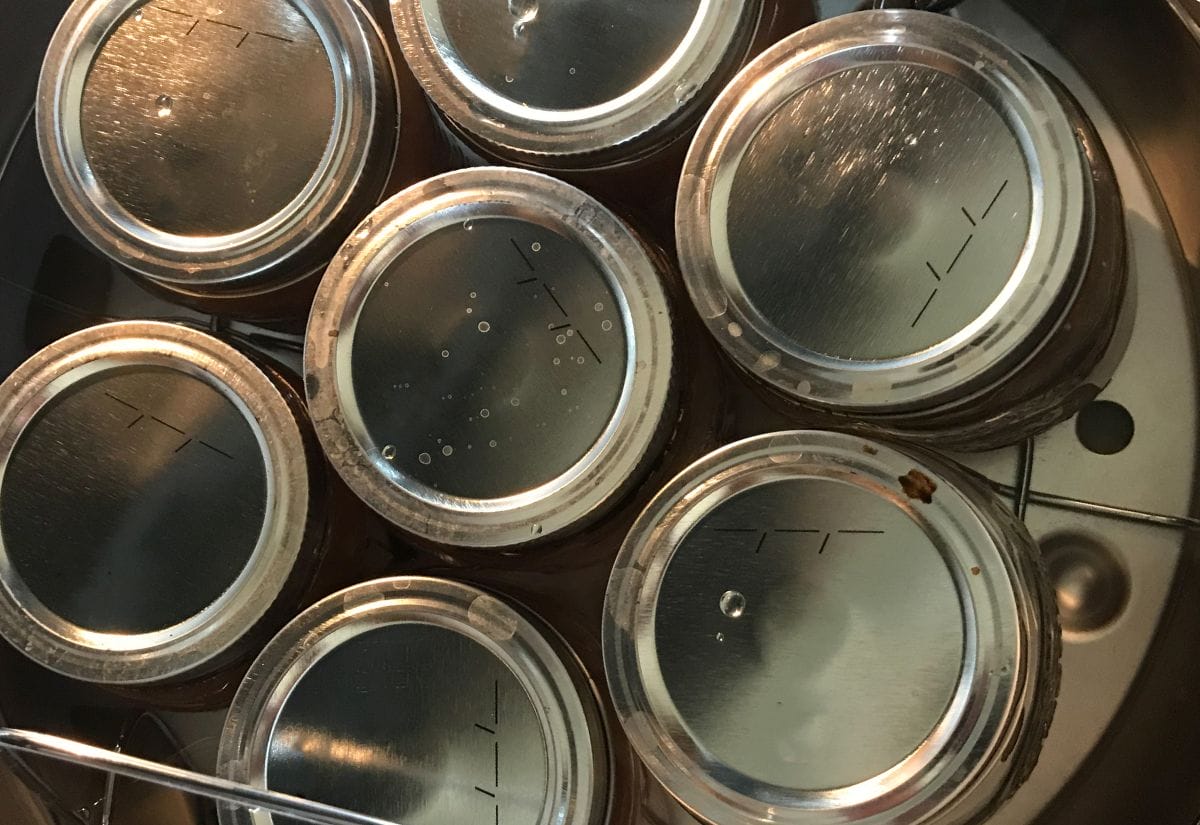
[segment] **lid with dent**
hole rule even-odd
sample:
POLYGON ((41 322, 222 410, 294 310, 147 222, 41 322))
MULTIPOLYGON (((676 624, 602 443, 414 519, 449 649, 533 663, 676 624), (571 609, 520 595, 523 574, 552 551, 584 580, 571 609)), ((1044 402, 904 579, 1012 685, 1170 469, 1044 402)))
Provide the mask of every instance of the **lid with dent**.
POLYGON ((239 641, 262 617, 290 576, 302 546, 309 499, 308 471, 301 432, 288 404, 269 379, 243 355, 206 334, 171 324, 127 322, 95 327, 60 340, 30 359, 0 386, 0 631, 15 647, 44 666, 74 678, 114 684, 142 684, 198 673, 239 641))
MULTIPOLYGON (((44 61, 38 103, 38 130, 42 157, 52 187, 70 218, 98 248, 139 272, 169 284, 196 289, 243 286, 262 273, 289 262, 339 216, 358 187, 365 166, 395 152, 395 91, 380 33, 356 0, 76 0, 61 23, 44 61)), ((293 279, 321 263, 305 260, 293 279)))
POLYGON ((693 301, 722 346, 744 367, 795 399, 847 410, 878 412, 928 407, 961 399, 1003 377, 1036 348, 1073 298, 1077 279, 1076 251, 1089 232, 1090 181, 1068 115, 1040 71, 1013 50, 971 25, 942 15, 910 11, 876 11, 850 14, 821 22, 783 41, 752 63, 726 88, 698 132, 681 181, 677 220, 681 264, 693 301))
POLYGON ((762 4, 756 0, 676 0, 667 3, 638 0, 505 0, 484 4, 471 0, 397 0, 391 4, 398 36, 408 63, 434 102, 449 118, 475 137, 510 153, 537 155, 539 162, 552 166, 570 156, 600 152, 629 143, 691 111, 702 88, 729 63, 739 61, 762 4))
POLYGON ((774 822, 806 825, 885 820, 910 823, 939 821, 937 812, 971 794, 974 807, 990 802, 1010 768, 994 769, 1021 726, 1022 697, 1037 672, 1038 636, 1029 623, 1027 583, 1015 575, 1010 542, 966 495, 927 461, 854 436, 813 431, 762 435, 720 449, 683 471, 643 512, 620 551, 608 589, 603 630, 605 666, 616 709, 636 750, 669 792, 708 822, 774 822))
MULTIPOLYGON (((599 825, 607 814, 609 770, 605 732, 590 684, 568 649, 525 614, 472 587, 444 580, 412 577, 378 580, 337 593, 300 615, 264 650, 244 681, 230 711, 221 744, 218 771, 239 782, 298 795, 355 812, 413 825, 471 822, 523 825, 599 825)), ((224 807, 220 812, 223 825, 268 825, 271 814, 224 807)))
POLYGON ((533 172, 480 167, 442 176, 408 189, 374 212, 344 246, 322 281, 309 327, 306 354, 307 387, 318 433, 339 472, 362 498, 394 523, 429 539, 454 544, 493 547, 524 543, 591 518, 629 486, 660 440, 670 396, 673 349, 668 309, 656 262, 628 228, 596 201, 568 184, 533 172))

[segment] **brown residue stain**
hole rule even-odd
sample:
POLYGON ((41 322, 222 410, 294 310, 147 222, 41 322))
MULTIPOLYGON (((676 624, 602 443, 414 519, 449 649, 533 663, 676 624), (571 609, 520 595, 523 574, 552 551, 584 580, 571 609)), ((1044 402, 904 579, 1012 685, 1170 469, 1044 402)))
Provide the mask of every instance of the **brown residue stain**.
POLYGON ((932 503, 934 493, 937 489, 937 484, 927 476, 916 469, 912 469, 905 475, 898 479, 905 494, 912 499, 917 499, 927 504, 932 503))
POLYGON ((878 454, 878 449, 868 444, 864 444, 862 448, 863 453, 867 455, 874 456, 878 454))
POLYGON ((971 567, 971 575, 978 576, 981 572, 981 568, 977 566, 971 567))

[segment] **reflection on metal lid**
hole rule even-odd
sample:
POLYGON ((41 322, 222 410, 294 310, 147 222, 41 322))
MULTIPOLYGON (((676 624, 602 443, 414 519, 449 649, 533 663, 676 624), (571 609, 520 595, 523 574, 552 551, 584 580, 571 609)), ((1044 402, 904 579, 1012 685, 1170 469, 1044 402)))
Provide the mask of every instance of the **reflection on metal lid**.
POLYGON ((604 625, 605 666, 618 711, 634 746, 663 784, 692 810, 711 822, 748 821, 819 823, 871 821, 885 810, 890 822, 961 822, 1013 789, 1040 748, 1041 732, 1052 711, 1058 650, 1052 597, 1036 566, 1036 546, 1022 528, 950 464, 847 435, 795 431, 759 436, 719 450, 686 470, 644 511, 621 550, 609 588, 604 625))
POLYGON ((719 341, 743 365, 791 397, 840 409, 879 412, 949 403, 1003 377, 1041 342, 1075 294, 1081 271, 1076 252, 1091 233, 1092 188, 1068 113, 1048 82, 1021 55, 964 22, 921 12, 863 12, 825 21, 785 41, 754 62, 724 93, 696 137, 682 181, 677 219, 682 266, 694 301, 719 341))
POLYGON ((380 182, 359 180, 365 168, 387 167, 395 150, 395 90, 378 30, 356 0, 316 3, 306 0, 222 0, 216 3, 193 0, 78 0, 66 15, 51 46, 43 72, 39 104, 39 133, 43 158, 52 186, 71 219, 104 251, 139 272, 166 283, 194 289, 230 288, 265 274, 286 284, 322 263, 308 248, 347 209, 355 221, 379 196, 380 182))
POLYGON ((539 175, 509 170, 481 169, 445 176, 410 189, 377 210, 349 240, 324 280, 310 326, 307 353, 308 388, 318 431, 339 470, 357 492, 394 523, 434 540, 483 546, 516 544, 555 532, 592 515, 628 485, 658 441, 670 389, 672 346, 666 300, 654 261, 632 233, 609 212, 575 188, 539 175))
POLYGON ((534 154, 548 164, 558 157, 601 151, 632 141, 688 112, 698 92, 727 64, 740 59, 747 33, 757 22, 761 4, 752 0, 645 2, 638 0, 571 0, 564 2, 513 0, 482 5, 471 0, 400 0, 392 5, 398 36, 408 62, 432 99, 450 119, 493 146, 512 153, 534 154))
MULTIPOLYGON (((402 578, 357 585, 316 605, 289 625, 259 657, 235 700, 221 745, 221 769, 231 778, 414 825, 472 821, 518 825, 596 825, 606 814, 608 773, 607 748, 595 701, 578 665, 556 637, 547 636, 522 613, 471 587, 434 579, 402 578)), ((269 822, 269 816, 225 809, 221 816, 226 825, 269 822)))
POLYGON ((44 666, 77 678, 123 685, 160 681, 198 670, 233 646, 261 618, 290 575, 302 544, 309 492, 305 453, 298 426, 286 402, 268 378, 241 354, 202 333, 165 323, 122 323, 96 327, 60 341, 22 365, 0 389, 0 633, 44 666))

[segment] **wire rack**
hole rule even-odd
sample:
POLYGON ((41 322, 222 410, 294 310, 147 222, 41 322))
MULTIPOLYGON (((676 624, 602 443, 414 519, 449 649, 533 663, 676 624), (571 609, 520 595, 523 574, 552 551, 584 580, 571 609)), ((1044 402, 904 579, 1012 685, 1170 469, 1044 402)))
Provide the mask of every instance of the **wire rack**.
MULTIPOLYGON (((205 798, 214 802, 278 815, 315 825, 404 825, 307 799, 133 756, 116 749, 104 749, 71 739, 18 728, 0 727, 0 750, 56 760, 106 773, 105 793, 98 806, 101 813, 98 825, 109 825, 115 776, 120 776, 205 798)), ((1070 497, 1037 492, 1031 485, 1035 454, 1034 441, 1027 441, 1020 447, 1016 479, 1012 485, 988 480, 995 492, 1012 499, 1015 513, 1023 520, 1030 504, 1167 529, 1200 531, 1200 519, 1131 509, 1070 497)))

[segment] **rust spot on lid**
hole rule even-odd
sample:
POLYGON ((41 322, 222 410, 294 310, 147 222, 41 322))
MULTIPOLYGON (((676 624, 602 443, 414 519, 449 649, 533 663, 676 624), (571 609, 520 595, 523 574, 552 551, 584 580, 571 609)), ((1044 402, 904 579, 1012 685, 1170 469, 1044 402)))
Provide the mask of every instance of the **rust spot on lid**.
POLYGON ((981 572, 981 568, 977 566, 973 566, 971 569, 971 575, 978 576, 981 572))
POLYGON ((922 472, 912 468, 906 475, 898 479, 905 494, 912 499, 917 499, 927 504, 932 503, 933 494, 937 489, 937 484, 922 472))

